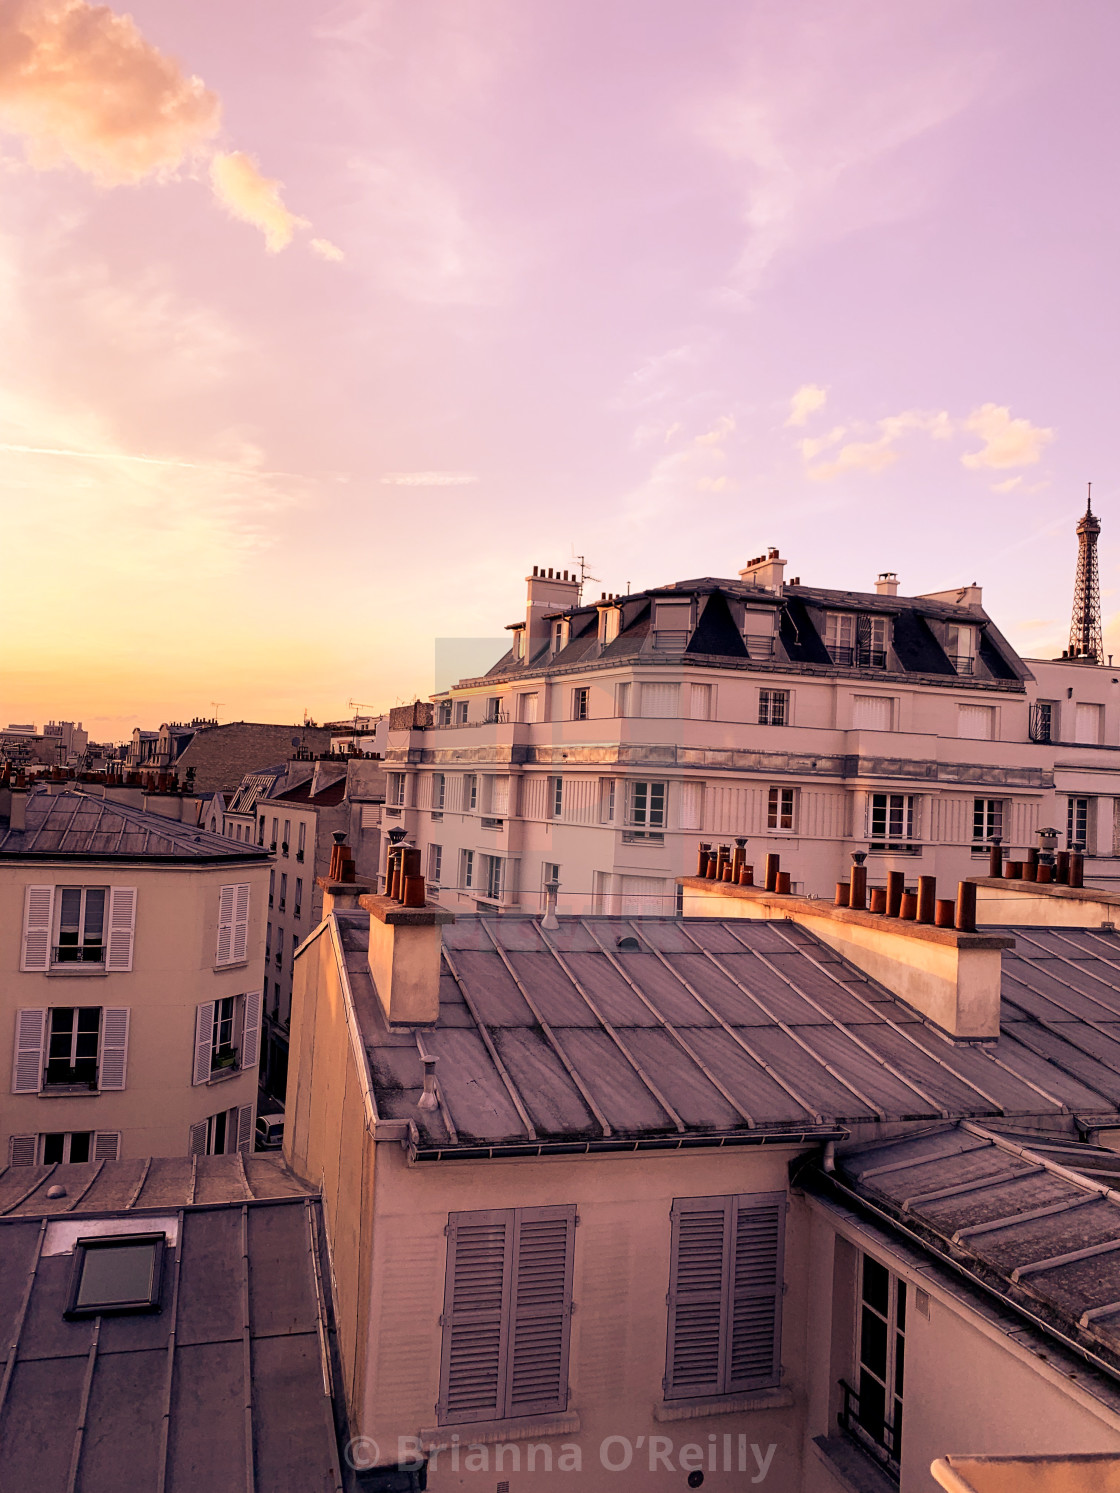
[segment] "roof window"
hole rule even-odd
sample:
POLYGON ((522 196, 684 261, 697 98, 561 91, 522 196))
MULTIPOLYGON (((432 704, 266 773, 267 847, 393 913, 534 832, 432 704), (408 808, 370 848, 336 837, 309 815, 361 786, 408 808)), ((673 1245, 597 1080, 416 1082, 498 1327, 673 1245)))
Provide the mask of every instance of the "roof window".
POLYGON ((166 1235, 161 1233, 80 1238, 76 1241, 67 1318, 158 1311, 166 1235))

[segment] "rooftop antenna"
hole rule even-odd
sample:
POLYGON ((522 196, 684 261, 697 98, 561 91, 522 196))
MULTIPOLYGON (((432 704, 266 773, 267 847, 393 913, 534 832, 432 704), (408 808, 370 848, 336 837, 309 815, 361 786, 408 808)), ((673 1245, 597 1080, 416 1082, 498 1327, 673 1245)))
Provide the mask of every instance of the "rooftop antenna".
POLYGON ((219 711, 226 702, 219 702, 211 701, 210 703, 214 716, 215 722, 217 722, 219 711))
POLYGON ((580 568, 579 581, 579 589, 577 595, 577 605, 581 604, 584 585, 586 581, 598 581, 599 579, 590 573, 586 557, 582 555, 575 555, 573 546, 573 557, 578 563, 580 568))
POLYGON ((372 711, 373 706, 366 702, 359 702, 352 698, 348 700, 348 707, 354 710, 354 726, 357 730, 361 711, 372 711))
POLYGON ((1069 644, 1069 656, 1101 664, 1104 658, 1097 549, 1100 521, 1091 510, 1091 483, 1088 483, 1087 510, 1078 523, 1076 530, 1079 546, 1069 644))

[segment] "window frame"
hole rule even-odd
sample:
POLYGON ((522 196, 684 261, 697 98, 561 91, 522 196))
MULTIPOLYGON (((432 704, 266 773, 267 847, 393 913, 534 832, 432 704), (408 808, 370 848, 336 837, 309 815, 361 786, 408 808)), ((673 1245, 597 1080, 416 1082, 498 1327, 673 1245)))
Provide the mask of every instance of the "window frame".
POLYGON ((104 1007, 83 1005, 47 1007, 40 1091, 79 1088, 93 1092, 99 1090, 103 1039, 104 1007), (92 1065, 92 1076, 87 1079, 76 1076, 66 1079, 50 1078, 51 1066, 60 1060, 52 1056, 51 1049, 56 1040, 69 1042, 69 1070, 76 1075, 78 1062, 92 1065), (79 1056, 77 1052, 78 1043, 84 1036, 87 1040, 91 1033, 79 1031, 80 1013, 96 1012, 96 1030, 93 1034, 93 1053, 79 1056), (55 1031, 55 1017, 70 1011, 72 1018, 69 1033, 55 1031))
POLYGON ((1006 816, 1006 801, 999 798, 973 797, 973 822, 972 843, 974 849, 985 850, 993 836, 998 835, 1003 839, 1004 831, 1003 827, 1006 816))
POLYGON ((556 820, 562 819, 564 807, 564 780, 562 775, 553 775, 550 779, 549 801, 550 805, 550 818, 556 820))
POLYGON ((52 924, 50 968, 60 968, 72 963, 97 965, 103 967, 107 960, 111 889, 107 886, 78 886, 59 884, 55 886, 55 908, 52 924), (74 944, 61 944, 63 907, 67 895, 75 892, 79 893, 79 911, 74 944), (101 896, 101 935, 99 944, 92 945, 87 942, 87 917, 90 892, 101 896), (97 950, 88 958, 87 951, 97 950), (63 957, 64 949, 69 957, 63 957))
POLYGON ((769 833, 794 834, 797 830, 798 790, 794 786, 771 785, 768 790, 767 815, 767 828, 769 833))
POLYGON ((668 780, 644 780, 626 780, 625 805, 625 826, 629 831, 651 837, 655 835, 662 839, 666 824, 668 797, 668 780), (660 796, 660 807, 655 809, 654 800, 660 796), (645 801, 642 807, 637 804, 640 797, 645 801), (654 790, 660 790, 659 796, 654 790))
POLYGON ((571 720, 576 721, 585 721, 590 718, 589 711, 590 691, 589 687, 583 686, 574 688, 572 692, 572 707, 571 720))
POLYGON ((1067 848, 1072 850, 1076 844, 1080 844, 1084 853, 1088 853, 1092 797, 1087 795, 1067 795, 1067 823, 1066 834, 1067 848), (1076 835, 1079 820, 1082 832, 1080 836, 1076 835), (1074 807, 1080 805, 1080 809, 1074 807))
POLYGON ((759 688, 758 724, 782 728, 791 724, 791 706, 792 700, 791 691, 787 689, 773 689, 759 688), (776 712, 774 707, 779 701, 782 708, 776 712), (782 719, 775 719, 775 715, 780 715, 782 719))
POLYGON ((75 1240, 67 1307, 63 1315, 68 1321, 94 1317, 154 1313, 160 1310, 166 1235, 162 1232, 102 1235, 75 1240), (139 1245, 153 1245, 153 1259, 149 1289, 144 1295, 125 1301, 80 1303, 81 1287, 87 1259, 92 1252, 139 1245))
POLYGON ((886 792, 868 794, 867 813, 867 834, 870 852, 919 854, 921 848, 920 831, 920 814, 921 794, 894 794, 886 792), (901 833, 896 837, 891 834, 892 823, 891 818, 896 806, 891 802, 896 799, 901 801, 897 809, 903 816, 901 833), (883 799, 883 834, 877 837, 875 827, 877 799, 883 799))
POLYGON ((900 1479, 905 1399, 905 1365, 909 1282, 877 1258, 861 1250, 856 1282, 855 1315, 851 1365, 851 1372, 858 1388, 841 1381, 844 1398, 840 1424, 851 1439, 887 1471, 896 1482, 900 1479), (886 1277, 886 1312, 868 1297, 867 1274, 868 1262, 886 1277), (873 1336, 866 1331, 869 1315, 880 1326, 883 1340, 883 1368, 880 1374, 866 1354, 874 1349, 873 1336), (882 1390, 883 1414, 867 1417, 865 1379, 882 1390), (853 1399, 859 1408, 853 1413, 850 1405, 853 1399))

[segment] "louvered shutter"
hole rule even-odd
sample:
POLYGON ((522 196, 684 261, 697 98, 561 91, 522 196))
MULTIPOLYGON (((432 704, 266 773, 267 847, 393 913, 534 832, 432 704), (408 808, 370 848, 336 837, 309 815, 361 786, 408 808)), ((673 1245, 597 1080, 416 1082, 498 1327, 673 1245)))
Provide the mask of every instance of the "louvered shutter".
POLYGON ((518 1210, 514 1240, 505 1415, 517 1416, 567 1410, 567 1372, 575 1225, 575 1206, 518 1210))
POLYGON ((238 884, 235 889, 235 905, 232 935, 232 962, 240 962, 245 960, 247 956, 248 925, 250 898, 250 884, 238 884))
POLYGON ((446 1424, 501 1417, 506 1380, 507 1335, 506 1313, 513 1262, 514 1213, 511 1209, 451 1214, 449 1219, 447 1271, 445 1286, 439 1419, 446 1424))
POLYGON ((119 1159, 121 1133, 116 1131, 98 1131, 94 1133, 93 1146, 93 1160, 98 1161, 106 1160, 115 1161, 119 1159))
POLYGON ((686 780, 679 785, 678 794, 679 827, 684 830, 698 830, 701 826, 703 784, 686 780))
POLYGON ((190 1126, 188 1155, 193 1156, 205 1155, 206 1151, 208 1123, 205 1119, 190 1126))
POLYGON ((641 684, 641 715, 645 718, 674 718, 678 715, 679 689, 676 683, 641 684))
POLYGON ((724 1324, 730 1242, 731 1217, 728 1198, 677 1199, 673 1206, 666 1383, 666 1397, 683 1398, 722 1393, 724 1378, 724 1324))
POLYGON ((32 1166, 36 1164, 37 1144, 38 1136, 33 1135, 12 1135, 9 1139, 9 1164, 13 1166, 32 1166))
POLYGON ((240 1065, 242 1069, 256 1068, 258 1062, 259 1038, 262 998, 260 992, 249 992, 244 997, 243 1029, 242 1036, 240 1065))
POLYGON ((210 1076, 215 1002, 200 1002, 196 1009, 196 1022, 193 1076, 192 1082, 194 1086, 208 1083, 210 1076))
POLYGON ((125 1088, 130 1014, 129 1008, 105 1008, 102 1015, 101 1052, 99 1071, 99 1088, 103 1090, 121 1090, 125 1088))
POLYGON ((52 930, 53 886, 28 886, 26 890, 21 966, 22 971, 46 971, 50 964, 52 930))
POLYGON ((230 963, 232 959, 234 916, 235 912, 237 887, 232 884, 220 887, 216 953, 215 962, 218 966, 230 963))
POLYGON ((731 1323, 727 1390, 734 1391, 777 1384, 780 1378, 781 1318, 785 1200, 783 1193, 769 1196, 749 1196, 736 1198, 731 1323))
POLYGON ((253 1108, 251 1104, 238 1107, 237 1116, 237 1139, 236 1144, 238 1152, 247 1152, 251 1150, 253 1137, 253 1108))
POLYGON ((136 899, 136 888, 115 887, 110 889, 106 968, 108 972, 127 972, 132 970, 136 899))
POLYGON ((16 1035, 11 1092, 16 1093, 38 1093, 41 1085, 47 1018, 47 1008, 24 1008, 16 1012, 16 1035))

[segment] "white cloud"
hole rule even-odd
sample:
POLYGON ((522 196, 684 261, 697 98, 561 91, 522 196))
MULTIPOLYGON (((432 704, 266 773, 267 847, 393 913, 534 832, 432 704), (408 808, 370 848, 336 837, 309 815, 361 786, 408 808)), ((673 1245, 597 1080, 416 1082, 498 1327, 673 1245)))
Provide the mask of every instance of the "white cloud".
POLYGON ((694 438, 695 444, 699 446, 705 446, 718 447, 735 430, 735 422, 733 417, 729 415, 723 415, 718 418, 712 428, 694 438))
POLYGON ((993 484, 992 490, 1001 493, 1007 493, 1017 488, 1023 481, 1022 475, 1018 475, 1001 482, 993 484))
MULTIPOLYGON (((874 474, 882 471, 897 461, 899 453, 894 447, 904 435, 914 432, 923 432, 938 440, 946 439, 952 432, 952 425, 947 412, 908 410, 879 420, 874 427, 879 433, 877 438, 853 441, 843 445, 830 461, 808 466, 808 475, 813 481, 826 482, 846 473, 862 471, 874 474)), ((837 426, 827 436, 817 440, 802 440, 799 444, 803 458, 810 463, 824 450, 837 444, 847 432, 847 427, 837 426)))
POLYGON ((790 413, 785 423, 788 426, 803 426, 807 423, 809 416, 824 406, 827 400, 827 389, 813 384, 804 384, 796 392, 790 401, 790 413))
POLYGON ((1040 461, 1044 448, 1055 438, 1052 428, 1033 427, 1026 418, 1012 418, 1008 407, 987 403, 972 412, 964 424, 964 429, 980 437, 984 443, 979 451, 967 453, 961 457, 962 464, 969 468, 1009 468, 1033 465, 1040 461))
POLYGON ((450 471, 418 471, 416 472, 392 472, 383 474, 380 479, 381 484, 417 487, 473 485, 480 480, 475 473, 450 471))
POLYGON ((817 438, 806 438, 799 441, 798 445, 804 459, 810 461, 823 451, 838 443, 847 432, 847 427, 843 425, 834 426, 827 434, 817 438))
POLYGON ((316 237, 311 240, 310 246, 313 251, 321 257, 332 262, 342 262, 345 258, 345 254, 341 249, 326 239, 316 237))
POLYGON ((263 177, 255 160, 243 151, 214 154, 210 164, 210 179, 215 195, 232 216, 259 228, 264 234, 268 251, 276 254, 290 243, 297 229, 310 226, 307 220, 296 216, 287 209, 281 198, 282 182, 263 177))

